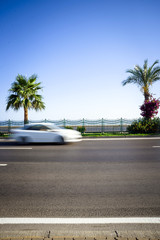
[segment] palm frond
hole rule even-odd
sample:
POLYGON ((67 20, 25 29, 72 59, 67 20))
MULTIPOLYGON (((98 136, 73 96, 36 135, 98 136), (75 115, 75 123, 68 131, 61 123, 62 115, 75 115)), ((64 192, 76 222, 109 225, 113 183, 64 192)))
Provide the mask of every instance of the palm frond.
POLYGON ((144 62, 143 69, 144 70, 146 70, 148 67, 148 60, 147 58, 144 62))
POLYGON ((36 111, 40 110, 45 109, 45 106, 44 102, 40 101, 42 100, 36 99, 32 102, 32 108, 36 110, 36 111))
POLYGON ((137 78, 134 76, 129 76, 127 79, 122 81, 122 85, 125 86, 127 84, 132 83, 136 83, 137 82, 137 78))
POLYGON ((153 69, 154 66, 159 63, 159 60, 156 60, 151 66, 150 68, 153 69))
POLYGON ((11 106, 12 109, 17 110, 22 106, 22 102, 18 95, 12 94, 8 96, 6 110, 8 110, 11 106))

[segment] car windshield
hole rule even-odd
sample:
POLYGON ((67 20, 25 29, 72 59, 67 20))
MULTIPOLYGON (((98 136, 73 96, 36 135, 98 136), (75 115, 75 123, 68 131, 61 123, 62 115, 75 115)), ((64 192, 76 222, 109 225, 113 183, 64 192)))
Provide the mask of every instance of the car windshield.
POLYGON ((34 130, 43 131, 47 131, 60 130, 60 127, 57 126, 53 124, 27 124, 29 125, 25 125, 24 128, 21 129, 28 130, 34 130))

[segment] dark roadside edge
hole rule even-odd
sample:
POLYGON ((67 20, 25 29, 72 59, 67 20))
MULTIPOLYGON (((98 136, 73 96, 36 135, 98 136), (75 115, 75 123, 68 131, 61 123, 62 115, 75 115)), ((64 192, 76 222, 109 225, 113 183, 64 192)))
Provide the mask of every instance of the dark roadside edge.
MULTIPOLYGON (((160 134, 156 134, 158 135, 123 135, 107 136, 82 136, 82 140, 85 139, 94 139, 92 138, 96 139, 100 139, 109 138, 107 139, 114 138, 153 138, 157 139, 155 138, 160 138, 160 134)), ((7 142, 7 141, 11 142, 15 142, 15 140, 10 137, 0 137, 0 141, 3 141, 7 142)))
POLYGON ((92 236, 94 237, 88 236, 66 236, 50 236, 50 232, 48 235, 49 236, 21 236, 15 237, 9 236, 11 237, 0 237, 0 240, 160 240, 160 237, 149 236, 145 237, 142 236, 142 237, 130 235, 128 236, 117 236, 116 234, 103 236, 92 236))

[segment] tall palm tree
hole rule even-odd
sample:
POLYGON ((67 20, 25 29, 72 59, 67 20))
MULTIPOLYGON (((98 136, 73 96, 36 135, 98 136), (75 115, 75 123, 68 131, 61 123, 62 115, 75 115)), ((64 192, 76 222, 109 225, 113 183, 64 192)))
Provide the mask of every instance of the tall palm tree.
POLYGON ((15 110, 19 110, 22 106, 24 109, 24 123, 27 123, 28 121, 28 109, 35 109, 36 111, 39 110, 45 109, 45 106, 43 101, 42 100, 42 96, 38 94, 38 90, 40 90, 43 88, 39 85, 42 83, 36 83, 37 77, 36 75, 32 75, 28 80, 25 76, 19 75, 16 77, 16 81, 12 83, 11 89, 9 89, 9 92, 12 93, 8 96, 6 109, 7 111, 10 107, 14 109, 15 110))
POLYGON ((122 85, 124 86, 129 83, 133 83, 136 84, 141 87, 141 89, 144 95, 145 100, 148 100, 150 96, 149 88, 152 84, 153 83, 159 80, 160 80, 160 66, 154 66, 160 62, 157 60, 150 66, 152 67, 148 67, 148 60, 145 60, 144 63, 143 68, 142 68, 138 65, 135 66, 133 70, 131 69, 127 70, 126 72, 131 74, 126 80, 122 81, 122 85))

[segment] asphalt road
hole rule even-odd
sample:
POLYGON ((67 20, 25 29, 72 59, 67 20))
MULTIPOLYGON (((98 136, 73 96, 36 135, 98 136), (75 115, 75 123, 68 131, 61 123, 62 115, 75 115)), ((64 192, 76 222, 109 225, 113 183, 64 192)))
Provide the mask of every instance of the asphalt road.
POLYGON ((90 141, 86 140, 79 143, 67 145, 34 145, 20 146, 13 143, 8 143, 0 142, 0 217, 22 217, 43 218, 50 217, 54 218, 59 217, 74 217, 78 218, 85 217, 91 218, 114 217, 160 217, 160 139, 150 139, 144 140, 128 139, 111 139, 109 140, 92 140, 90 141))

